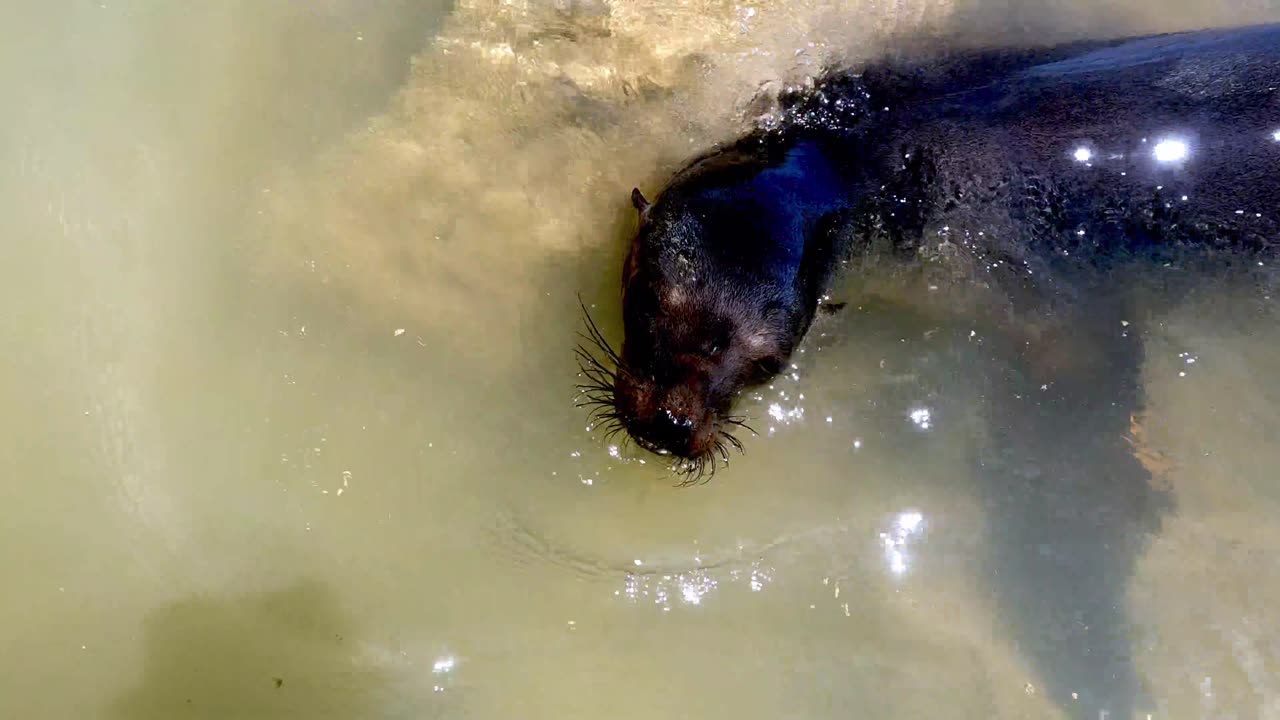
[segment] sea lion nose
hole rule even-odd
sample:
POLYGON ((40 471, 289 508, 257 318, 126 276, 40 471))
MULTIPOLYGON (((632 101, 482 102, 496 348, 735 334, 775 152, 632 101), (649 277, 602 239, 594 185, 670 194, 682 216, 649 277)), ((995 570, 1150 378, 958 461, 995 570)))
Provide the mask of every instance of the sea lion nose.
POLYGON ((656 447, 678 456, 687 456, 690 452, 695 424, 691 418, 668 407, 662 407, 655 413, 650 426, 649 439, 656 447))
POLYGON ((694 425, 694 421, 685 415, 664 407, 658 414, 658 419, 659 423, 666 425, 674 432, 679 433, 687 433, 692 431, 694 425))
POLYGON ((660 383, 655 380, 637 380, 632 374, 621 380, 615 392, 616 412, 627 433, 643 448, 652 452, 684 458, 696 457, 704 452, 707 422, 706 402, 702 395, 703 382, 698 378, 688 378, 660 383))
POLYGON ((670 407, 662 406, 650 419, 640 434, 652 450, 682 457, 688 457, 692 451, 695 423, 689 416, 679 413, 670 407))

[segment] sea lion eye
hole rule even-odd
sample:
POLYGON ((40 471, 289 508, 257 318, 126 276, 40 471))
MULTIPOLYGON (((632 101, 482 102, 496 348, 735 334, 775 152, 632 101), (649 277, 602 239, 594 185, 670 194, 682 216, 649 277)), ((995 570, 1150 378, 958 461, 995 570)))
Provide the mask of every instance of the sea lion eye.
POLYGON ((770 355, 757 360, 757 368, 760 373, 765 376, 772 376, 780 373, 783 367, 783 362, 776 356, 770 355))
POLYGON ((723 349, 729 347, 732 341, 731 337, 725 334, 718 334, 705 340, 702 344, 702 351, 708 356, 715 356, 721 353, 723 349))

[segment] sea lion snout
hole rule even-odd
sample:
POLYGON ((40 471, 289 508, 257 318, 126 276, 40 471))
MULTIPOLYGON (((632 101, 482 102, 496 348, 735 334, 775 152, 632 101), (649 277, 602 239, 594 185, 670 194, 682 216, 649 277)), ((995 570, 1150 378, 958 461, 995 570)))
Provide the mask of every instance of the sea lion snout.
POLYGON ((688 459, 705 455, 711 447, 714 435, 715 417, 706 400, 706 381, 696 377, 683 378, 677 383, 659 384, 656 380, 629 376, 619 378, 615 400, 619 415, 629 435, 642 447, 652 452, 688 459))

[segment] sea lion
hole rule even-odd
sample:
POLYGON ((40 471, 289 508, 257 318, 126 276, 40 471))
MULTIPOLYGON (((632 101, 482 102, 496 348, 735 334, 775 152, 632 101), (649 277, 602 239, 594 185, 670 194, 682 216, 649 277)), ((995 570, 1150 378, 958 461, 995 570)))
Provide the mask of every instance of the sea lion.
POLYGON ((678 466, 698 477, 739 444, 731 431, 744 420, 732 414, 733 399, 743 389, 776 375, 803 339, 841 261, 881 243, 902 260, 944 259, 949 276, 994 287, 1006 311, 1046 320, 1062 315, 1089 287, 1103 265, 1142 253, 1154 257, 1189 247, 1259 251, 1274 247, 1278 183, 1280 52, 1276 25, 1070 45, 1046 50, 988 52, 911 64, 887 61, 829 73, 811 89, 786 95, 772 122, 695 160, 675 175, 652 204, 638 188, 630 197, 640 220, 622 272, 624 339, 619 353, 596 341, 614 367, 584 356, 590 400, 639 446, 684 461, 678 466))
MULTIPOLYGON (((839 155, 813 142, 766 142, 749 142, 716 153, 682 171, 654 205, 637 189, 631 196, 640 217, 640 228, 623 269, 625 340, 600 388, 610 394, 611 414, 638 445, 691 462, 683 467, 696 475, 725 457, 729 447, 742 447, 731 431, 743 422, 729 413, 738 390, 778 374, 808 329, 840 254, 839 226, 830 215, 846 204, 847 179, 833 159, 839 155)), ((603 376, 603 367, 588 367, 593 375, 603 376)))
MULTIPOLYGON (((740 390, 776 375, 802 340, 841 265, 875 255, 923 276, 941 299, 981 287, 985 312, 1089 348, 1093 362, 1063 370, 1034 394, 1014 391, 992 403, 990 451, 973 461, 992 526, 983 567, 1011 636, 1042 673, 1045 689, 1072 717, 1129 717, 1144 701, 1131 656, 1125 589, 1135 557, 1172 503, 1125 443, 1133 413, 1141 411, 1141 338, 1117 326, 1132 310, 1121 268, 1210 266, 1238 273, 1274 264, 1280 242, 1280 24, 1075 44, 1045 50, 986 52, 911 63, 887 60, 830 72, 806 89, 783 95, 775 112, 754 131, 689 163, 651 203, 638 189, 631 196, 640 218, 622 273, 624 341, 617 353, 593 330, 593 344, 608 355, 604 361, 582 348, 589 402, 599 403, 600 415, 643 447, 678 458, 694 479, 738 446, 733 401, 740 390)), ((1009 364, 1010 377, 1025 378, 1045 367, 1029 353, 1009 364)), ((1194 273, 1169 273, 1168 282, 1189 282, 1194 273)))

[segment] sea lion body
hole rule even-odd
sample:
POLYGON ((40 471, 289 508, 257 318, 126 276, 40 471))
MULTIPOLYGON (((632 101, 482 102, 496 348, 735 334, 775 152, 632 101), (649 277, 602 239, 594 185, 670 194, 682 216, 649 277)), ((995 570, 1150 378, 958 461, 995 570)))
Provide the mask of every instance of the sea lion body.
POLYGON ((1268 252, 1280 236, 1275 209, 1280 195, 1276 133, 1280 131, 1280 25, 1068 46, 1044 51, 980 55, 916 68, 887 63, 825 77, 813 91, 792 95, 779 121, 698 159, 674 176, 652 205, 637 189, 632 195, 641 220, 622 274, 625 337, 612 396, 618 422, 643 448, 704 462, 718 454, 736 393, 779 372, 807 331, 840 262, 879 243, 901 259, 917 261, 945 255, 947 276, 991 287, 1002 312, 1033 314, 1050 323, 1093 287, 1101 269, 1118 258, 1165 255, 1189 248, 1268 252))
MULTIPOLYGON (((791 94, 764 127, 689 164, 650 204, 638 190, 632 197, 642 219, 622 272, 624 341, 609 382, 612 418, 644 447, 695 461, 697 470, 724 451, 735 395, 785 368, 842 263, 879 255, 892 261, 873 268, 917 272, 942 301, 980 287, 980 310, 1018 324, 1053 327, 1073 345, 1093 341, 1097 363, 993 400, 989 419, 993 449, 973 461, 992 526, 984 568, 1011 637, 1038 669, 1047 692, 1074 717, 1128 717, 1144 701, 1133 659, 1125 588, 1135 559, 1171 503, 1123 442, 1141 402, 1141 339, 1119 327, 1130 308, 1116 268, 1205 262, 1243 273, 1274 264, 1280 239, 1280 25, 1079 44, 1042 51, 991 53, 912 66, 887 62, 822 78, 814 89, 791 94)), ((1035 371, 1029 354, 1012 359, 1005 385, 1035 371)))

